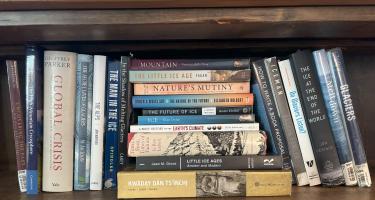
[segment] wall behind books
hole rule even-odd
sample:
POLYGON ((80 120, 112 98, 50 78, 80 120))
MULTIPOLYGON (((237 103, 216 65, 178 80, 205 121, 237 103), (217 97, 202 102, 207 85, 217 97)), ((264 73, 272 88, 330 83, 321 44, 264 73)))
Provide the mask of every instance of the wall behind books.
MULTIPOLYGON (((357 115, 359 119, 363 140, 367 154, 368 160, 370 166, 375 166, 375 147, 371 146, 371 144, 375 139, 375 69, 374 65, 375 61, 375 53, 364 51, 356 52, 358 51, 344 51, 344 57, 348 70, 349 80, 351 84, 352 97, 356 108, 357 115)), ((7 170, 16 170, 16 166, 14 144, 11 123, 11 115, 8 88, 6 68, 4 61, 1 57, 0 60, 0 171, 7 170)), ((20 58, 20 67, 21 85, 23 85, 24 77, 24 58, 20 58)), ((224 56, 234 57, 230 51, 227 55, 221 51, 220 56, 226 57, 224 56)), ((265 51, 265 56, 273 56, 273 54, 265 51)), ((21 87, 22 94, 24 97, 24 87, 21 87)), ((169 54, 162 56, 167 58, 169 54)), ((189 56, 193 56, 193 54, 189 54, 189 56)))

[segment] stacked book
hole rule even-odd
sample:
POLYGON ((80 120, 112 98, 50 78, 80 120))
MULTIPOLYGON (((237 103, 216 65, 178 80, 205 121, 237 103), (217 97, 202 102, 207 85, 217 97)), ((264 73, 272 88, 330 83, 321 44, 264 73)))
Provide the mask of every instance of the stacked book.
POLYGON ((161 60, 133 59, 129 68, 129 81, 133 83, 134 95, 132 99, 132 106, 134 113, 138 113, 136 125, 131 125, 128 137, 128 157, 136 157, 136 171, 125 171, 119 172, 119 198, 172 197, 235 196, 265 196, 286 195, 290 194, 291 178, 290 171, 245 171, 252 169, 282 169, 282 164, 280 155, 266 155, 267 145, 267 137, 265 132, 259 130, 259 123, 255 122, 253 95, 250 91, 250 82, 251 72, 249 59, 161 60), (194 171, 179 171, 177 170, 196 170, 194 171), (227 171, 229 170, 246 170, 244 171, 227 171), (264 185, 257 188, 257 184, 264 185))

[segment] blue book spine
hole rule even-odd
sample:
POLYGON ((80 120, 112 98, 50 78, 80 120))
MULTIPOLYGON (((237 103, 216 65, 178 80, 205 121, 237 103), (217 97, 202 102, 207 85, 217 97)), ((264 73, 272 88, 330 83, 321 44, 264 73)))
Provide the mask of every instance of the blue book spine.
POLYGON ((120 67, 120 62, 116 61, 112 61, 108 63, 107 71, 106 108, 106 127, 105 136, 104 159, 104 177, 103 184, 105 189, 116 188, 117 186, 118 157, 118 137, 120 129, 119 124, 119 117, 121 100, 120 95, 120 87, 121 83, 120 74, 121 76, 120 67))
POLYGON ((344 117, 347 128, 353 155, 354 159, 358 184, 361 187, 370 187, 372 183, 369 171, 367 162, 366 155, 361 137, 361 134, 356 115, 354 108, 349 85, 347 76, 345 70, 345 65, 341 49, 336 48, 328 51, 328 55, 330 66, 331 71, 336 91, 339 95, 340 106, 344 113, 344 117))
POLYGON ((43 93, 42 84, 42 71, 40 52, 36 47, 28 47, 26 50, 26 141, 26 152, 27 168, 26 172, 27 180, 26 179, 27 194, 38 194, 40 190, 41 176, 41 143, 43 136, 43 123, 42 119, 43 107, 42 91, 43 93))
POLYGON ((270 153, 273 154, 277 154, 277 150, 275 144, 275 142, 272 136, 270 124, 267 117, 266 111, 262 97, 260 92, 259 85, 256 83, 251 85, 251 88, 254 95, 254 105, 255 117, 260 124, 260 129, 266 132, 267 138, 267 146, 270 147, 270 153))
POLYGON ((346 185, 353 185, 357 184, 357 180, 354 171, 354 166, 351 148, 347 136, 347 131, 344 119, 343 114, 340 109, 339 104, 340 103, 336 93, 332 75, 330 68, 326 51, 323 48, 322 50, 314 51, 313 54, 316 66, 318 76, 323 95, 323 97, 327 111, 328 118, 330 123, 340 162, 344 175, 346 185))
POLYGON ((249 93, 245 93, 241 94, 227 94, 193 95, 166 95, 144 96, 132 96, 132 104, 133 108, 185 108, 208 107, 223 106, 227 107, 232 106, 249 106, 253 105, 253 95, 249 93))
POLYGON ((93 56, 80 54, 77 57, 76 91, 76 106, 75 129, 75 137, 74 170, 74 190, 89 190, 90 172, 91 138, 92 99, 93 73, 93 56))
POLYGON ((253 114, 249 114, 247 115, 220 115, 206 116, 198 115, 200 116, 195 115, 177 116, 138 116, 138 125, 163 125, 186 124, 209 124, 232 123, 250 123, 255 121, 255 118, 253 114))

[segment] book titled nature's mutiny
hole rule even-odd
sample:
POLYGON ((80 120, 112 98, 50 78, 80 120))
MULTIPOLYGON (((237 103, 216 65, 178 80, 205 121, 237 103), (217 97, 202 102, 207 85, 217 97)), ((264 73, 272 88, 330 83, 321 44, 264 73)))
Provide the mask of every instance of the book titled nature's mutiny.
POLYGON ((230 131, 226 132, 173 132, 155 133, 151 134, 147 133, 128 133, 128 156, 131 157, 154 156, 188 155, 264 155, 266 151, 266 137, 263 131, 230 131))
POLYGON ((19 78, 18 68, 17 61, 13 60, 6 60, 7 71, 8 81, 10 101, 11 108, 12 126, 13 131, 14 141, 16 156, 17 167, 18 179, 19 188, 21 192, 26 192, 26 160, 25 133, 24 112, 21 100, 21 96, 20 91, 21 93, 19 78))
POLYGON ((76 68, 77 56, 75 53, 62 51, 44 51, 44 127, 43 150, 43 191, 54 192, 59 192, 72 191, 73 187, 73 158, 74 144, 75 102, 76 80, 76 68))
POLYGON ((251 73, 250 69, 246 69, 242 70, 188 70, 154 71, 139 71, 129 70, 129 81, 133 83, 170 83, 193 82, 245 82, 250 80, 251 73))
POLYGON ((250 59, 132 59, 131 61, 130 70, 198 70, 203 69, 212 70, 216 69, 220 70, 227 69, 243 69, 250 68, 250 59))
POLYGON ((225 171, 221 170, 202 170, 198 171, 149 171, 145 172, 137 171, 122 171, 118 173, 119 182, 118 191, 118 199, 131 198, 166 198, 189 197, 216 197, 239 196, 291 196, 291 186, 292 176, 290 171, 286 170, 270 170, 266 171, 262 170, 247 171, 229 170, 225 171))

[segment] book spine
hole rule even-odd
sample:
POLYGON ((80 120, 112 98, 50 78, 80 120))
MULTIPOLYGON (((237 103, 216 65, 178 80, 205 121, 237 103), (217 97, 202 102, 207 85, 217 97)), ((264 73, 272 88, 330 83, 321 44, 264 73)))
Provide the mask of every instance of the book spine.
POLYGON ((280 72, 284 86, 291 114, 295 129, 302 155, 306 171, 306 174, 301 174, 300 178, 297 175, 297 181, 298 185, 305 185, 310 184, 311 186, 321 184, 320 179, 315 159, 312 145, 310 140, 309 133, 302 108, 294 77, 289 60, 279 61, 279 66, 280 72))
POLYGON ((244 82, 238 83, 232 82, 230 83, 182 83, 160 84, 134 84, 134 95, 173 95, 184 94, 182 95, 189 94, 222 94, 245 93, 250 93, 250 82, 244 82))
POLYGON ((135 170, 144 171, 163 171, 186 170, 241 170, 256 169, 261 170, 282 169, 282 157, 277 155, 269 155, 265 156, 255 155, 251 155, 249 156, 168 156, 146 157, 140 157, 136 158, 136 166, 135 170))
MULTIPOLYGON (((356 185, 357 181, 354 168, 354 165, 351 148, 348 140, 347 139, 347 131, 345 123, 343 114, 339 107, 339 101, 334 86, 332 74, 331 74, 327 55, 326 51, 322 49, 323 50, 314 51, 313 54, 316 66, 318 78, 319 78, 321 88, 327 111, 328 118, 330 123, 334 141, 335 141, 337 151, 342 170, 336 169, 336 171, 341 171, 344 173, 340 175, 345 177, 345 185, 356 185)), ((334 176, 330 179, 334 180, 334 176)))
POLYGON ((352 150, 355 163, 355 169, 358 181, 358 185, 361 187, 371 187, 371 179, 366 158, 366 155, 361 137, 361 134, 356 115, 354 108, 347 76, 345 70, 345 66, 342 53, 340 49, 336 48, 329 51, 328 54, 330 63, 331 71, 333 78, 336 91, 339 95, 339 105, 343 111, 344 115, 345 122, 348 130, 348 134, 352 150))
POLYGON ((59 51, 45 51, 44 58, 44 83, 49 83, 44 85, 44 127, 43 150, 43 191, 55 192, 72 191, 73 187, 73 162, 74 128, 74 122, 76 79, 76 65, 77 57, 75 53, 59 51))
POLYGON ((209 116, 201 115, 197 116, 197 115, 175 116, 138 116, 138 124, 141 125, 160 125, 183 124, 199 124, 203 123, 208 124, 233 123, 246 123, 255 122, 255 117, 252 113, 247 115, 217 115, 209 116))
POLYGON ((132 71, 134 70, 129 71, 129 81, 135 83, 167 83, 190 82, 248 82, 250 79, 250 69, 246 69, 244 70, 190 70, 168 71, 132 71))
POLYGON ((203 132, 212 131, 258 131, 259 129, 259 123, 249 123, 227 124, 210 124, 178 125, 130 125, 130 132, 143 132, 147 133, 166 132, 180 132, 184 131, 195 132, 205 131, 203 132))
POLYGON ((253 106, 253 94, 220 94, 214 95, 210 95, 175 95, 153 96, 132 96, 132 102, 133 108, 185 108, 189 107, 193 108, 200 107, 223 106, 227 107, 232 106, 253 106))
POLYGON ((144 116, 148 116, 169 115, 220 115, 241 114, 252 114, 253 112, 253 106, 238 106, 236 107, 214 107, 192 108, 176 108, 154 109, 142 109, 142 115, 144 116))
POLYGON ((139 198, 166 198, 189 197, 214 197, 237 196, 290 196, 292 188, 291 183, 292 176, 290 171, 283 170, 275 171, 263 171, 259 170, 249 171, 234 171, 205 170, 201 171, 173 171, 151 172, 138 172, 124 171, 119 173, 119 182, 118 199, 139 198))
POLYGON ((91 147, 90 172, 90 190, 102 190, 103 162, 103 150, 104 142, 105 120, 104 114, 105 110, 105 93, 106 71, 106 56, 94 55, 93 86, 92 123, 91 147))
POLYGON ((24 112, 21 100, 18 69, 17 61, 11 60, 6 61, 8 80, 9 92, 10 96, 11 112, 13 133, 15 146, 16 157, 18 178, 19 190, 22 192, 26 192, 26 153, 24 116, 24 112))
POLYGON ((126 135, 129 131, 129 106, 129 102, 128 102, 130 94, 129 92, 128 71, 128 67, 130 60, 130 58, 126 56, 122 56, 124 57, 121 57, 121 85, 120 96, 121 100, 120 115, 120 129, 118 143, 119 143, 118 147, 119 159, 119 168, 120 170, 125 168, 126 166, 127 161, 126 152, 127 139, 126 135))
POLYGON ((38 194, 40 190, 41 176, 41 169, 40 165, 42 158, 41 156, 42 152, 41 146, 43 135, 43 122, 42 118, 43 112, 43 95, 42 97, 43 87, 42 80, 43 78, 41 58, 40 53, 38 47, 31 46, 26 48, 26 121, 26 161, 27 165, 26 174, 27 178, 26 183, 27 194, 38 194))
POLYGON ((254 95, 254 113, 255 117, 259 123, 259 125, 260 129, 266 132, 267 136, 267 145, 271 154, 277 154, 277 152, 274 139, 272 135, 270 124, 267 117, 266 110, 260 91, 259 85, 257 83, 253 83, 251 87, 254 95))
POLYGON ((234 69, 241 69, 250 68, 250 59, 132 59, 131 61, 130 70, 199 70, 204 69, 211 70, 234 69))
MULTIPOLYGON (((306 177, 306 169, 304 165, 301 150, 299 145, 298 140, 288 104, 285 93, 284 88, 281 77, 277 62, 276 57, 272 57, 264 60, 266 67, 266 71, 268 75, 270 82, 271 89, 275 102, 278 114, 280 118, 288 146, 288 150, 291 158, 293 172, 295 176, 293 177, 306 177)), ((302 182, 304 183, 307 181, 305 180, 302 182)))
POLYGON ((157 156, 186 155, 264 155, 266 150, 266 137, 263 132, 255 131, 231 131, 227 132, 173 132, 155 133, 151 134, 147 133, 128 133, 128 156, 131 157, 157 156))
POLYGON ((270 123, 272 137, 275 143, 275 146, 278 154, 282 155, 283 159, 283 169, 291 169, 291 163, 286 140, 282 127, 281 123, 280 118, 277 113, 276 105, 272 95, 271 87, 266 73, 265 64, 262 59, 253 63, 253 71, 255 75, 256 81, 259 85, 261 95, 263 99, 266 110, 267 117, 270 123))
POLYGON ((91 147, 91 138, 92 106, 93 62, 93 56, 80 54, 77 57, 76 88, 76 106, 75 115, 76 113, 75 122, 75 140, 74 167, 74 190, 89 190, 90 161, 91 147))
POLYGON ((119 125, 119 117, 121 100, 120 96, 121 76, 121 72, 120 68, 121 66, 120 62, 116 61, 112 61, 108 63, 107 81, 106 104, 106 124, 104 156, 104 179, 103 181, 105 189, 116 188, 117 186, 118 157, 118 140, 120 128, 119 125))

